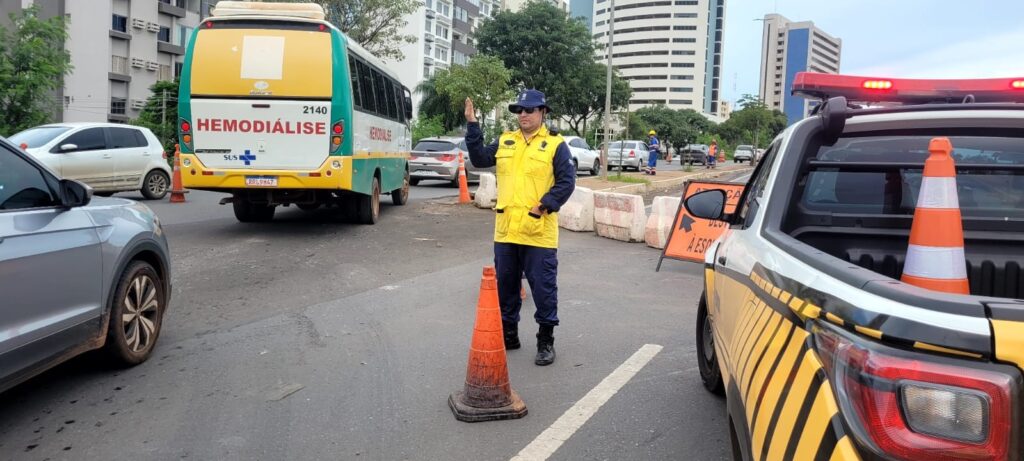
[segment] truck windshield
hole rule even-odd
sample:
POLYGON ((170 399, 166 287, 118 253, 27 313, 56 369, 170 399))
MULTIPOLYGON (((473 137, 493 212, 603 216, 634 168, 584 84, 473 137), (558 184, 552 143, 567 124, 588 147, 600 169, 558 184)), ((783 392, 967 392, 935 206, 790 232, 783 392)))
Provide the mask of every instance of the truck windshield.
MULTIPOLYGON (((921 182, 923 164, 929 154, 927 150, 931 136, 862 136, 839 139, 833 146, 822 146, 811 160, 811 171, 807 174, 801 202, 807 209, 819 212, 896 215, 913 215, 921 182)), ((1024 138, 978 136, 954 136, 950 139, 954 147, 953 156, 957 166, 957 187, 960 207, 963 217, 981 217, 1024 220, 1024 138)))

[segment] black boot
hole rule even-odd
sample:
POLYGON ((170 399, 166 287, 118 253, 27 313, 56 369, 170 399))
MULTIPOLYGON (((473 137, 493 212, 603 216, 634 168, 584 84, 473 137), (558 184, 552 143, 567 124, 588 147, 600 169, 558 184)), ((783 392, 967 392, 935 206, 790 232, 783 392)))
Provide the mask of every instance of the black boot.
POLYGON ((502 322, 504 337, 505 350, 510 350, 519 349, 521 345, 518 335, 518 327, 516 323, 510 323, 502 322))
POLYGON ((540 325, 539 331, 537 335, 537 347, 538 351, 535 360, 535 364, 541 366, 549 365, 553 363, 556 355, 553 344, 554 340, 553 335, 553 325, 540 325))

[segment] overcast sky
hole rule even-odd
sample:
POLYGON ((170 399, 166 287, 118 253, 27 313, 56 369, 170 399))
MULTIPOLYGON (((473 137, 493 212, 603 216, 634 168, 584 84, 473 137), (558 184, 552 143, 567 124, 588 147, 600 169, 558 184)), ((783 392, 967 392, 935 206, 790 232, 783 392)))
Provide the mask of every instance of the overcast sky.
POLYGON ((1024 77, 1024 0, 727 0, 724 49, 723 98, 733 102, 746 93, 757 94, 763 22, 754 21, 773 11, 793 21, 813 21, 817 27, 842 40, 841 73, 854 75, 922 78, 1024 77))

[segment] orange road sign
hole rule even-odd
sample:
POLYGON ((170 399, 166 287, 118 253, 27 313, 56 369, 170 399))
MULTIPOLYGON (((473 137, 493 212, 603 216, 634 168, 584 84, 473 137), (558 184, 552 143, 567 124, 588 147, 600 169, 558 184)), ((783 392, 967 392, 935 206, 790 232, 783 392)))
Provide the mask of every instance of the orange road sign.
POLYGON ((656 270, 660 270, 662 261, 666 258, 687 261, 704 262, 704 254, 714 241, 720 237, 728 227, 727 222, 702 219, 691 216, 684 207, 685 200, 695 194, 706 190, 717 189, 725 191, 727 198, 724 212, 731 215, 735 210, 745 187, 744 183, 736 183, 709 181, 688 181, 685 186, 683 196, 667 241, 656 270))

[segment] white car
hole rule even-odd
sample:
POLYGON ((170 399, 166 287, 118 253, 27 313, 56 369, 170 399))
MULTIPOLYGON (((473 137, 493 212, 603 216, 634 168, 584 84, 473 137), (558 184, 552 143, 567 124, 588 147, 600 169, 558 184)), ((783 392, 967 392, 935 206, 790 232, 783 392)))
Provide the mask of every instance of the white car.
POLYGON ((110 123, 59 123, 34 127, 11 136, 9 140, 43 163, 61 177, 80 181, 92 187, 97 195, 107 195, 124 191, 140 191, 146 199, 154 200, 163 198, 169 189, 172 172, 158 138, 148 128, 110 123))
POLYGON ((600 153, 589 146, 584 139, 576 136, 562 136, 569 148, 578 174, 583 171, 587 171, 591 176, 595 176, 599 175, 601 170, 600 153))

